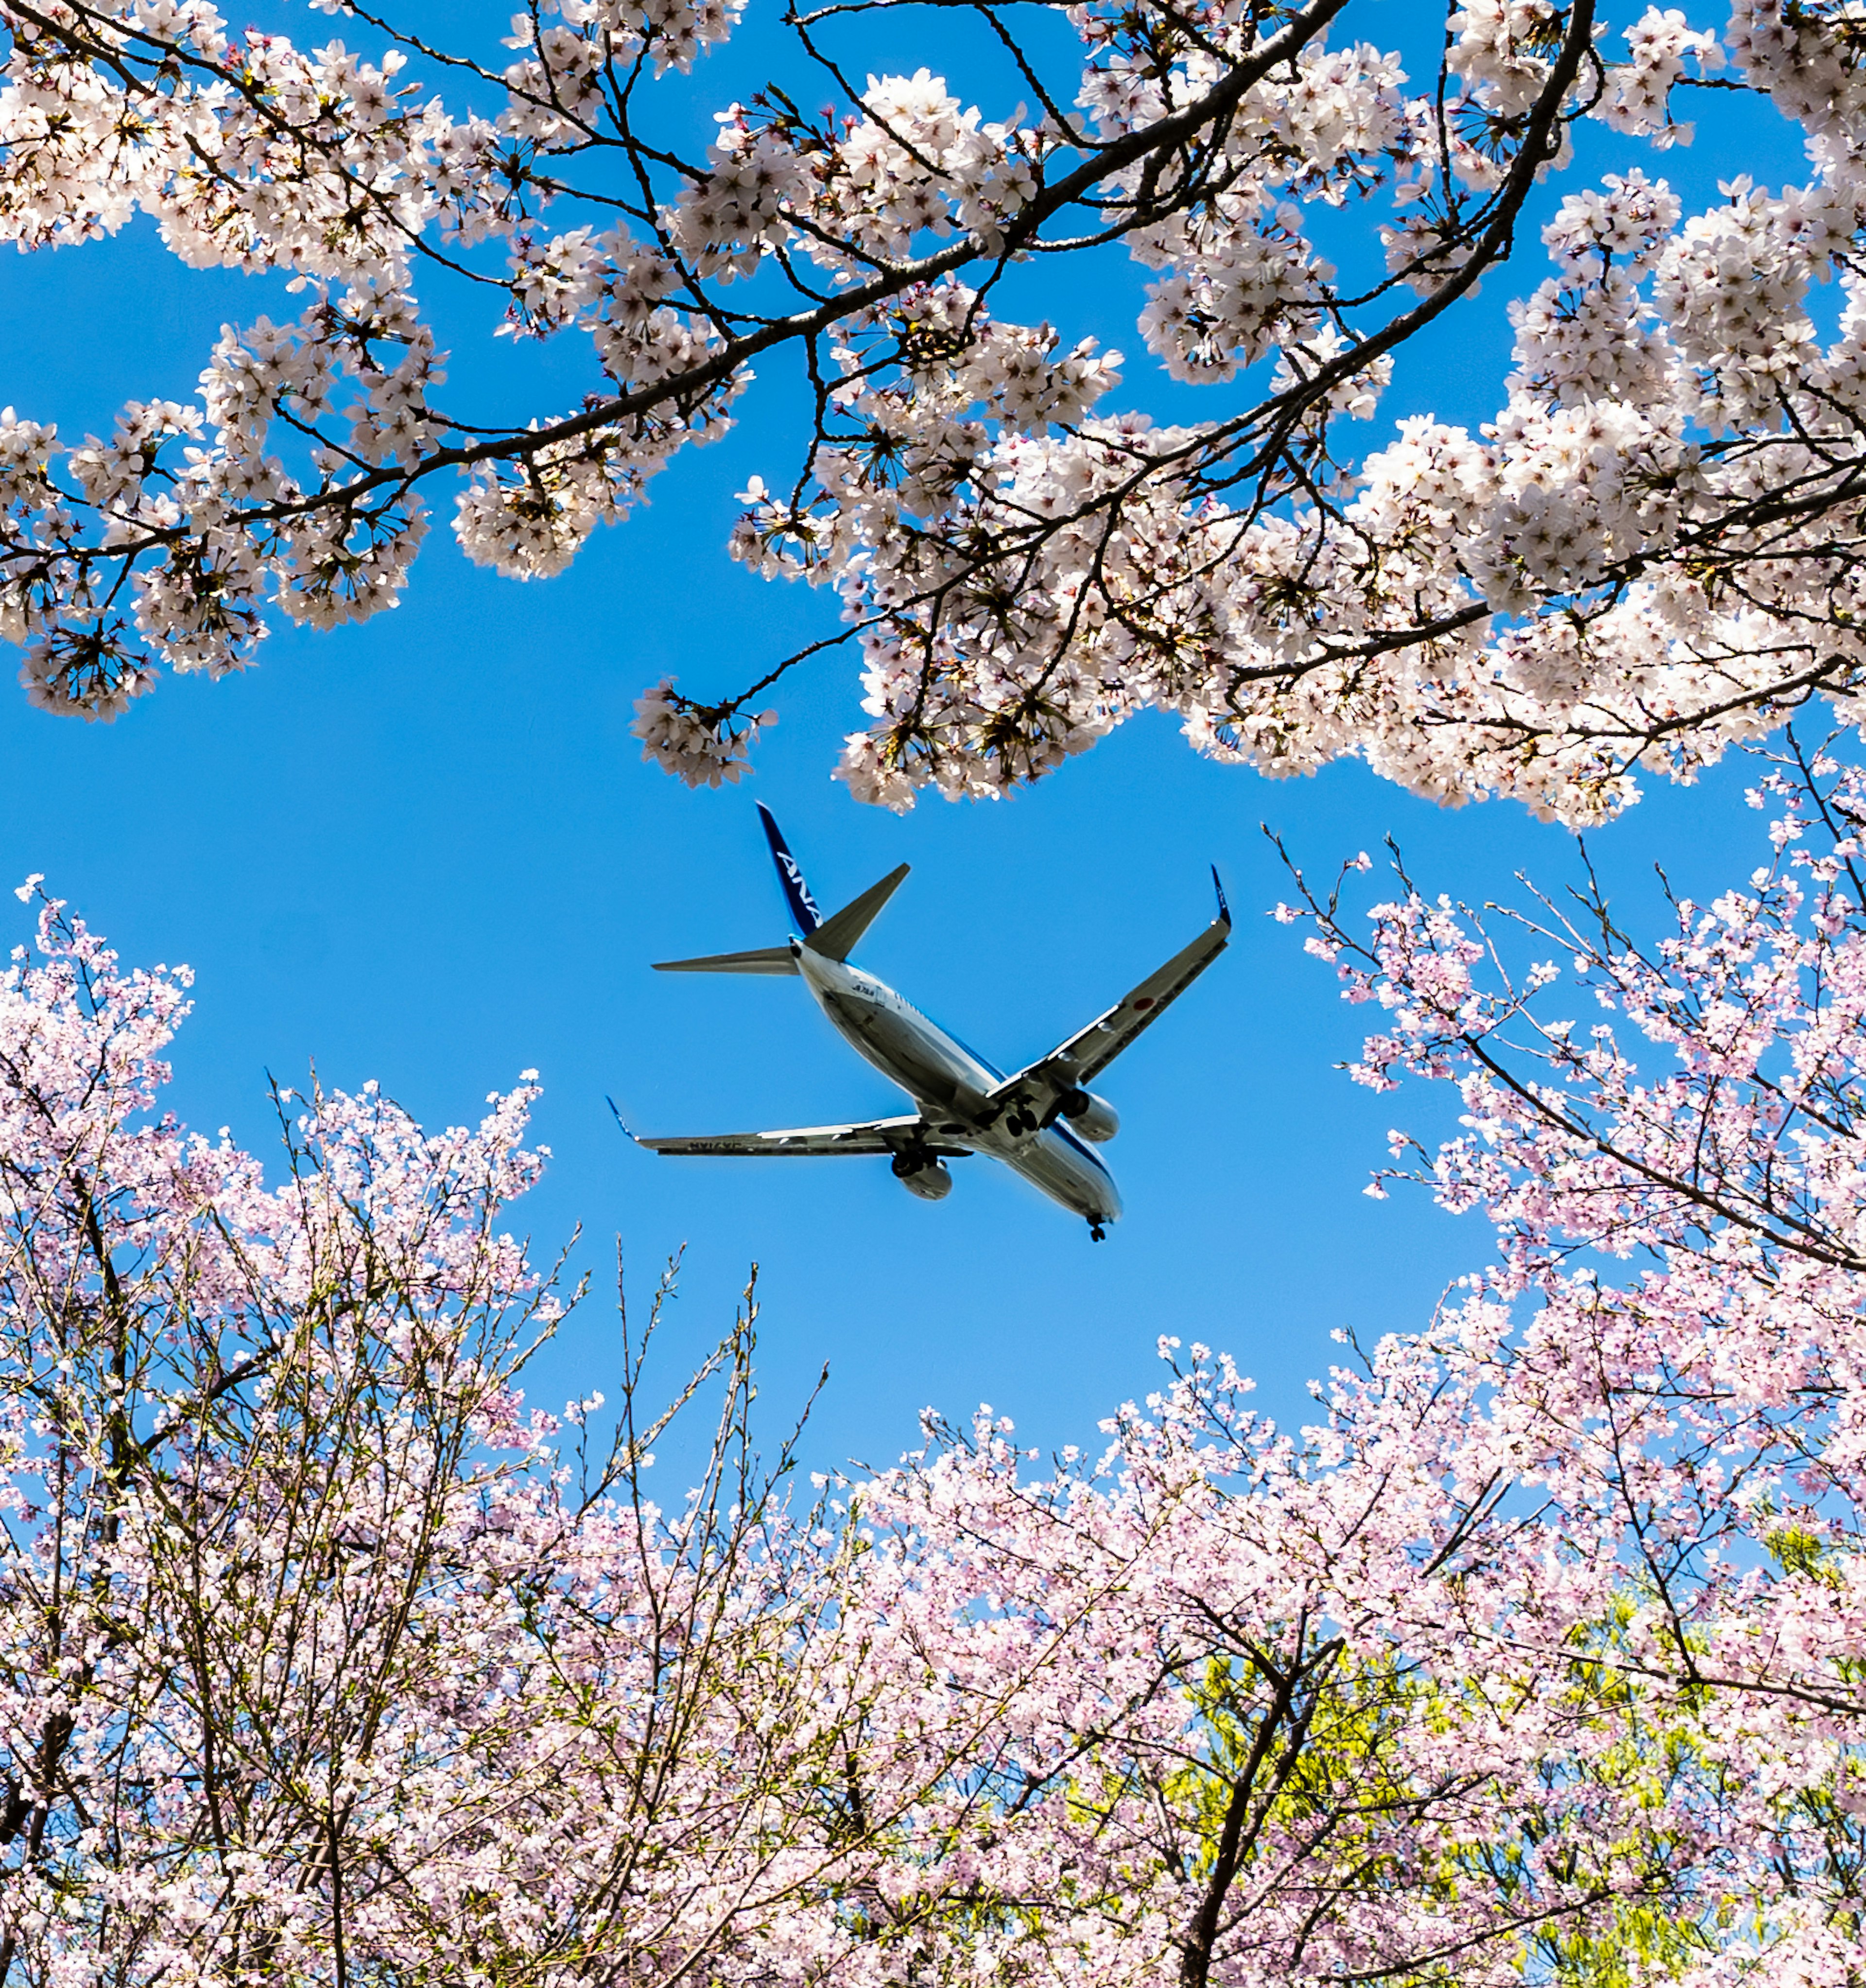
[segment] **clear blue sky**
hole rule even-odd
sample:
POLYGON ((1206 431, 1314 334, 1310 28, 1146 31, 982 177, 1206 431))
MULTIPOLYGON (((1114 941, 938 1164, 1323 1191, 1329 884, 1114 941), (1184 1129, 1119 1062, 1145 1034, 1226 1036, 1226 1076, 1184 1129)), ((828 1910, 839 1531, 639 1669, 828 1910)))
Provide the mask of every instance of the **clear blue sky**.
MULTIPOLYGON (((536 1374, 535 1400, 610 1384, 612 1334, 602 1283, 618 1232, 641 1300, 670 1250, 689 1251, 669 1370, 711 1341, 752 1260, 761 1265, 766 1407, 774 1425, 828 1361, 832 1376, 808 1449, 813 1462, 892 1459, 929 1403, 961 1416, 988 1400, 1038 1443, 1092 1441, 1097 1418, 1156 1384, 1155 1336, 1165 1331, 1228 1347, 1287 1417, 1342 1323, 1369 1337, 1422 1324, 1444 1283, 1485 1256, 1486 1232, 1410 1195, 1376 1203, 1361 1192, 1389 1125, 1442 1126, 1443 1099, 1359 1092, 1333 1067, 1358 1044, 1357 1017, 1295 936, 1260 915, 1283 889, 1258 823, 1268 820, 1314 871, 1392 832, 1424 882, 1479 898, 1503 895, 1516 867, 1557 879, 1572 845, 1510 806, 1442 813, 1348 766, 1287 784, 1197 761, 1165 719, 1138 722, 1037 789, 997 806, 923 805, 905 820, 858 807, 828 776, 841 735, 860 721, 853 667, 835 657, 795 684, 745 784, 691 794, 643 763, 627 730, 635 696, 666 668, 706 691, 831 627, 832 601, 749 580, 723 556, 735 492, 752 471, 788 471, 791 387, 774 370, 727 441, 679 461, 656 485, 654 506, 593 541, 565 578, 524 587, 471 568, 437 529, 400 610, 333 636, 277 635, 243 679, 168 679, 113 728, 70 724, 0 695, 0 871, 39 871, 134 961, 187 960, 198 972, 195 1013, 176 1045, 174 1106, 190 1122, 269 1148, 265 1073, 351 1088, 372 1076, 427 1124, 461 1122, 533 1066, 547 1087, 535 1131, 556 1155, 545 1185, 517 1211, 547 1253, 580 1222, 599 1288, 536 1374), (1231 951, 1105 1080, 1125 1128, 1108 1152, 1129 1208, 1106 1244, 1005 1172, 974 1160, 937 1207, 909 1198, 879 1161, 818 1165, 658 1160, 624 1144, 602 1100, 613 1092, 641 1131, 699 1131, 829 1120, 897 1109, 899 1096, 842 1045, 793 982, 654 976, 651 959, 776 942, 785 922, 751 803, 774 807, 826 910, 903 860, 915 870, 858 958, 1006 1067, 1048 1048, 1189 937, 1210 915, 1208 863, 1223 870, 1240 925, 1231 951)), ((8 262, 0 326, 0 398, 79 438, 129 396, 186 397, 220 323, 296 308, 275 285, 184 269, 140 223, 113 243, 8 262)), ((1761 854, 1756 820, 1725 774, 1690 792, 1659 791, 1595 845, 1604 869, 1635 888, 1656 856, 1686 889, 1736 881, 1761 854)), ((1544 273, 1529 255, 1439 347, 1408 356, 1383 419, 1419 407, 1477 421, 1496 406, 1504 363, 1503 304, 1544 273)), ((1046 271, 1043 307, 1071 336, 1094 329, 1130 355, 1126 401, 1168 404, 1131 329, 1137 285, 1119 262, 1065 282, 1046 271)), ((1765 120, 1649 163, 1699 198, 1736 157, 1762 179, 1797 170, 1765 120)), ((494 393, 500 350, 450 323, 462 394, 494 393)), ((569 344, 535 363, 564 404, 592 383, 569 344)), ((371 38, 292 8, 280 25, 375 52, 371 38)), ((718 103, 747 84, 720 63, 698 76, 696 103, 718 103)))

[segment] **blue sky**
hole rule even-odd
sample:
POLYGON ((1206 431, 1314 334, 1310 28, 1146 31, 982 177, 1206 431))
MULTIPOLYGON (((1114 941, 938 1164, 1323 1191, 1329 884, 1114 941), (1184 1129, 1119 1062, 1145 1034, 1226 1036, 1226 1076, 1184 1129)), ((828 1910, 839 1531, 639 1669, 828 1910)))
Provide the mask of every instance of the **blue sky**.
MULTIPOLYGON (((635 696, 666 669, 697 691, 724 686, 833 624, 827 597, 752 581, 724 557, 735 492, 753 471, 787 474, 794 401, 774 372, 731 436, 660 478, 652 507, 592 543, 568 576, 526 587, 471 568, 437 529, 398 610, 330 637, 280 632, 240 680, 167 679, 114 727, 75 725, 0 695, 0 870, 40 872, 133 960, 187 960, 198 972, 195 1013, 177 1044, 174 1107, 191 1123, 270 1146, 265 1074, 350 1088, 373 1076, 427 1123, 461 1122, 529 1067, 546 1085, 535 1130, 556 1158, 518 1215, 547 1254, 580 1222, 599 1289, 537 1371, 532 1396, 548 1404, 611 1381, 612 1338, 603 1283, 618 1232, 642 1300, 662 1259, 687 1246, 666 1376, 715 1336, 752 1261, 761 1266, 765 1407, 774 1425, 828 1361, 832 1375, 808 1445, 812 1462, 888 1461, 910 1443, 923 1405, 960 1415, 988 1400, 1038 1444, 1092 1440, 1097 1418, 1156 1384, 1155 1337, 1165 1331, 1229 1348, 1286 1418, 1346 1323, 1366 1337, 1421 1324, 1446 1281, 1484 1258, 1486 1232, 1408 1195, 1378 1203, 1361 1192, 1389 1125, 1443 1126, 1443 1099, 1359 1092, 1335 1067, 1360 1038, 1328 972, 1261 914, 1284 891, 1259 823, 1267 820, 1314 871, 1392 833, 1424 882, 1480 899, 1505 894, 1518 867, 1555 881, 1571 861, 1569 838, 1503 805, 1443 813, 1348 766, 1283 784, 1197 761, 1164 719, 1137 722, 1036 789, 994 806, 924 803, 905 820, 858 807, 828 776, 841 735, 861 721, 850 661, 832 657, 785 688, 781 719, 740 788, 691 794, 643 763, 627 730, 635 696), (612 1092, 640 1131, 704 1132, 898 1109, 898 1095, 841 1044, 794 982, 654 976, 651 959, 775 942, 785 921, 751 801, 774 809, 826 910, 903 860, 914 870, 857 957, 1007 1067, 1051 1046, 1183 942, 1210 915, 1208 863, 1223 870, 1240 922, 1232 949, 1104 1082, 1125 1123, 1108 1154, 1129 1209, 1106 1244, 1003 1171, 972 1161, 937 1207, 906 1195, 883 1165, 658 1161, 622 1141, 602 1102, 612 1092)), ((141 222, 113 243, 9 262, 0 326, 0 398, 77 438, 128 397, 186 396, 220 323, 294 308, 275 286, 182 268, 141 222)), ((1650 906, 1652 860, 1700 892, 1741 877, 1763 847, 1729 772, 1692 790, 1660 790, 1595 843, 1604 869, 1650 906)), ((1384 419, 1417 407, 1478 420, 1496 406, 1507 350, 1503 306, 1543 273, 1528 256, 1435 347, 1407 356, 1384 419)), ((1044 307, 1071 336, 1095 329, 1130 354, 1126 401, 1169 405, 1131 330, 1137 286, 1121 263, 1045 273, 1044 307)), ((1773 128, 1748 120, 1651 164, 1699 198, 1735 155, 1760 178, 1794 171, 1773 128)), ((502 358, 464 319, 450 326, 461 392, 494 396, 502 358)), ((518 362, 582 391, 581 350, 518 362)), ((697 80, 708 105, 745 86, 720 66, 697 80)), ((331 25, 294 8, 293 31, 322 40, 331 25)))

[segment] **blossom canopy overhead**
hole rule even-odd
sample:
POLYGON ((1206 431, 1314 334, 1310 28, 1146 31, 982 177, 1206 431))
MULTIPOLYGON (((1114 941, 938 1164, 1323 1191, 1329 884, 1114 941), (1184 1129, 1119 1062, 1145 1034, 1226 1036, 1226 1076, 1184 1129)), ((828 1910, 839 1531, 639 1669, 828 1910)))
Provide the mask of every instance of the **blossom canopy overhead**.
MULTIPOLYGON (((1861 235, 1866 226, 1866 28, 1851 5, 1743 0, 1716 29, 1672 11, 1492 0, 1449 8, 1422 76, 1371 39, 1388 21, 1368 0, 971 8, 992 51, 973 76, 859 75, 879 12, 940 26, 904 1, 789 9, 761 93, 723 107, 704 154, 683 149, 669 78, 734 35, 743 0, 530 0, 500 55, 430 45, 364 6, 315 0, 379 47, 375 57, 228 26, 207 0, 10 0, 0 120, 0 234, 30 249, 109 235, 140 210, 187 263, 284 274, 307 300, 297 316, 225 328, 191 402, 131 403, 110 438, 68 445, 24 409, 0 423, 0 634, 24 647, 28 691, 49 708, 113 717, 166 664, 221 673, 248 661, 272 612, 325 627, 393 604, 444 489, 467 555, 521 578, 556 573, 686 445, 719 434, 758 367, 795 382, 796 449, 748 487, 731 549, 756 569, 829 585, 855 640, 872 723, 849 739, 841 770, 860 796, 903 807, 921 787, 985 794, 1041 774, 1142 708, 1172 710, 1201 751, 1287 772, 1351 752, 1414 790, 1446 800, 1501 792, 1576 822, 1623 806, 1642 764, 1681 776, 1818 696, 1852 721, 1861 690, 1861 235), (1171 375, 1210 392, 1210 415, 1165 425, 1122 402, 1120 355, 998 312, 1025 265, 1119 245, 1148 272, 1136 335, 1171 375), (1475 430, 1421 414, 1369 431, 1396 364, 1529 246, 1532 200, 1549 261, 1524 274, 1494 418, 1475 430), (450 411, 427 297, 464 287, 497 304, 502 334, 589 339, 588 390, 575 406, 536 404, 515 366, 493 419, 450 411), (1739 179, 1690 212, 1658 170, 1709 89, 1767 100, 1806 149, 1805 183, 1770 192, 1739 179), (1591 178, 1576 164, 1587 123, 1643 142, 1649 161, 1591 178), (1831 336, 1809 314, 1810 290, 1832 278, 1841 301, 1831 336)), ((770 685, 801 658, 751 658, 745 682, 649 688, 636 725, 649 755, 690 780, 736 777, 770 685)))

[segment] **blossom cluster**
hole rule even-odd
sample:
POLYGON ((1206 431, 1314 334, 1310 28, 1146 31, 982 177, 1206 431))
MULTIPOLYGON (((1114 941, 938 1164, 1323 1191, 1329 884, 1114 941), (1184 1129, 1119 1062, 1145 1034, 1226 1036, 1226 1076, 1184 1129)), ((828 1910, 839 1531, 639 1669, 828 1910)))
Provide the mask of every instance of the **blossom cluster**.
MULTIPOLYGON (((1482 431, 1415 415, 1351 472, 1335 471, 1324 438, 1329 415, 1371 416, 1391 362, 1348 373, 1355 348, 1335 330, 1284 334, 1276 380, 1287 414, 1254 417, 1248 433, 1264 448, 1279 418, 1292 448, 1284 502, 1237 502, 1230 428, 1151 429, 1144 417, 1092 414, 1045 445, 974 427, 961 454, 941 409, 950 493, 903 485, 908 516, 872 472, 854 490, 818 471, 823 502, 808 521, 863 637, 871 731, 852 739, 844 771, 863 796, 905 806, 923 782, 950 793, 989 793, 1042 772, 1139 708, 1172 708, 1201 749, 1276 773, 1303 772, 1349 752, 1415 790, 1447 801, 1503 792, 1550 816, 1598 820, 1631 798, 1635 759, 1688 776, 1820 688, 1851 716, 1861 668, 1852 559, 1834 545, 1850 491, 1859 343, 1849 303, 1836 342, 1823 346, 1805 312, 1810 283, 1835 271, 1847 294, 1861 198, 1827 186, 1770 198, 1739 180, 1723 208, 1685 220, 1671 189, 1636 169, 1562 201, 1543 235, 1561 273, 1517 306, 1510 401, 1482 431), (1766 547, 1738 521, 1770 506, 1766 547)), ((911 444, 896 418, 885 445, 903 462, 911 444)))
MULTIPOLYGON (((1575 822, 1623 806, 1639 766, 1685 776, 1818 694, 1853 712, 1861 669, 1855 520, 1865 51, 1847 6, 1739 0, 1721 29, 1658 6, 1603 19, 1591 0, 1474 0, 1452 11, 1442 83, 1356 32, 1363 0, 1308 8, 1059 6, 1062 37, 1006 36, 1003 73, 861 73, 856 16, 794 25, 801 57, 838 94, 820 113, 785 86, 721 109, 699 157, 653 130, 658 85, 733 34, 731 0, 549 0, 515 18, 504 59, 435 49, 363 14, 380 52, 231 29, 207 0, 15 8, 0 86, 0 235, 27 249, 86 242, 147 214, 185 262, 281 276, 309 299, 295 318, 227 328, 191 401, 131 403, 109 437, 69 443, 26 408, 0 420, 0 634, 22 647, 28 693, 49 708, 112 718, 167 668, 220 673, 248 664, 275 611, 319 627, 372 615, 399 600, 432 515, 431 478, 464 478, 446 521, 469 557, 521 579, 556 573, 687 446, 722 434, 768 354, 795 356, 813 407, 799 465, 747 512, 732 545, 761 571, 828 583, 862 653, 869 726, 850 742, 843 772, 862 796, 903 806, 923 788, 987 795, 1041 773, 1141 708, 1172 710, 1199 749, 1280 773, 1352 752, 1413 790, 1449 800, 1500 792, 1575 822), (1517 301, 1514 359, 1493 418, 1476 427, 1415 415, 1384 436, 1367 428, 1413 342, 1453 325, 1481 279, 1534 242, 1538 225, 1557 272, 1517 301), (1799 185, 1730 181, 1698 212, 1643 165, 1579 181, 1572 128, 1590 119, 1660 154, 1692 135, 1680 100, 1706 83, 1769 98, 1808 161, 1799 185), (1122 367, 1078 333, 1016 312, 1017 268, 1119 246, 1146 272, 1135 335, 1175 379, 1227 397, 1210 418, 1162 423, 1114 402, 1122 367), (432 299, 490 301, 500 337, 587 339, 589 390, 579 404, 450 411, 432 299), (1831 280, 1841 307, 1823 330, 1809 299, 1831 280)), ((697 780, 741 759, 747 689, 728 679, 696 695, 656 692, 640 722, 650 758, 697 780)), ((758 689, 788 662, 755 656, 758 689)))
MULTIPOLYGON (((1543 814, 1587 823, 1626 804, 1637 761, 1686 776, 1820 688, 1851 713, 1861 668, 1847 536, 1858 364, 1851 303, 1836 342, 1822 345, 1804 309, 1810 284, 1834 276, 1851 299, 1866 187, 1838 146, 1817 147, 1817 179, 1773 195, 1734 180, 1722 206, 1687 218, 1672 189, 1636 168, 1563 199, 1542 235, 1561 273, 1512 312, 1517 333, 1508 401, 1482 431, 1417 416, 1352 466, 1332 451, 1331 417, 1371 418, 1393 366, 1375 326, 1354 322, 1310 240, 1305 208, 1363 198, 1384 180, 1409 220, 1388 232, 1389 264, 1430 305, 1470 275, 1473 244, 1453 226, 1461 201, 1510 198, 1510 162, 1472 137, 1474 117, 1521 118, 1548 94, 1555 51, 1579 15, 1500 0, 1457 14, 1451 65, 1467 96, 1449 124, 1406 96, 1397 64, 1372 47, 1309 51, 1242 96, 1227 127, 1224 193, 1127 236, 1132 252, 1164 270, 1140 321, 1146 343, 1180 378, 1223 380, 1274 353, 1269 396, 1247 413, 1199 428, 1153 428, 1145 415, 1090 414, 1044 445, 915 380, 875 384, 852 404, 859 476, 819 455, 809 501, 788 505, 791 557, 771 556, 785 516, 771 505, 747 519, 736 546, 764 567, 834 580, 863 644, 869 729, 850 738, 842 771, 859 796, 901 808, 924 786, 977 796, 1038 776, 1142 708, 1173 710, 1199 749, 1275 773, 1306 772, 1345 752, 1436 800, 1509 793, 1543 814), (905 467, 930 453, 943 472, 931 488, 905 467)), ((1653 8, 1632 25, 1592 115, 1667 144, 1689 138, 1668 110, 1679 79, 1723 66, 1717 37, 1653 8)), ((1106 53, 1082 100, 1108 134, 1169 117, 1210 89, 1223 66, 1209 51, 1142 83, 1111 28, 1097 25, 1106 53)), ((1774 15, 1740 8, 1729 38, 1748 79, 1811 129, 1837 124, 1799 82, 1810 52, 1774 15)), ((1844 35, 1827 66, 1851 73, 1844 35)))

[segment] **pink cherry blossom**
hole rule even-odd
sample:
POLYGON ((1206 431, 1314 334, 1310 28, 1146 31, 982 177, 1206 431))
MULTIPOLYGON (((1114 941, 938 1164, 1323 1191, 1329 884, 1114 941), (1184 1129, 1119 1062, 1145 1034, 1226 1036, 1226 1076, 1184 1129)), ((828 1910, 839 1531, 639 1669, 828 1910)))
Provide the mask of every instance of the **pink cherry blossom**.
POLYGON ((1395 1130, 1391 1169, 1490 1223, 1494 1256, 1416 1331, 1345 1346, 1304 1428, 1271 1424, 1229 1356, 1166 1337, 1161 1389, 1108 1418, 1101 1453, 1038 1460, 992 1408, 957 1426, 929 1415, 923 1448, 894 1469, 791 1489, 794 1443, 759 1465, 749 1424, 754 1308, 661 1413, 626 1314, 613 1424, 597 1393, 546 1415, 519 1392, 527 1355, 583 1295, 532 1270, 504 1222, 545 1157, 523 1146, 531 1073, 471 1127, 426 1134, 380 1090, 281 1098, 281 1172, 160 1115, 167 1050, 187 1009, 185 970, 133 971, 53 898, 0 985, 0 1972, 45 1983, 654 1982, 1213 1983, 1642 1980, 1851 1988, 1864 1807, 1866 1171, 1860 1101, 1866 1016, 1866 770, 1793 736, 1760 763, 1768 855, 1750 877, 1642 944, 1597 893, 1481 917, 1399 877, 1365 921, 1347 904, 1369 860, 1283 906, 1372 1018, 1360 1080, 1453 1085, 1461 1126, 1435 1150, 1395 1130), (648 1489, 669 1414, 713 1413, 718 1433, 695 1488, 660 1503, 648 1489))

